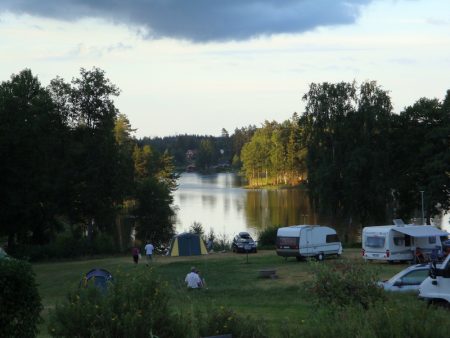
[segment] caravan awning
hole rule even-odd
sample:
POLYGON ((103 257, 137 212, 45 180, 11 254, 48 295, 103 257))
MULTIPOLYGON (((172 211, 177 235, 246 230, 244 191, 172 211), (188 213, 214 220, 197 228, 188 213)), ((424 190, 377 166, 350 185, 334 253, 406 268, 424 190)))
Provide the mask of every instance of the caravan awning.
POLYGON ((423 225, 425 226, 398 226, 394 228, 394 230, 403 233, 412 237, 420 238, 421 237, 443 236, 448 236, 449 232, 443 231, 432 226, 427 226, 423 225))

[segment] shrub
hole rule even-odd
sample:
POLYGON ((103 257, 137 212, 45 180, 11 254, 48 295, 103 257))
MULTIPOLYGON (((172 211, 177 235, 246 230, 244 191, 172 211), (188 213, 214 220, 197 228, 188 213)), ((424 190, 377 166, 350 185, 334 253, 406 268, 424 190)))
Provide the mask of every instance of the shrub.
POLYGON ((217 335, 230 334, 234 337, 239 338, 261 338, 268 337, 266 328, 264 322, 247 316, 243 316, 238 314, 232 310, 222 307, 207 311, 206 314, 198 314, 199 332, 200 336, 213 336, 217 335))
POLYGON ((189 229, 189 232, 192 233, 199 235, 204 239, 204 234, 205 232, 203 226, 200 222, 193 222, 189 229))
POLYGON ((180 317, 170 312, 168 307, 169 295, 167 289, 167 285, 156 278, 150 268, 140 274, 123 275, 117 274, 114 281, 105 293, 93 287, 78 290, 69 294, 66 302, 58 306, 50 313, 49 328, 49 333, 55 337, 148 337, 153 334, 160 338, 167 337, 182 337, 190 329, 180 317))
POLYGON ((266 228, 259 232, 258 237, 258 246, 274 248, 276 244, 276 240, 278 227, 277 226, 274 226, 266 228))
POLYGON ((226 234, 222 234, 218 236, 217 241, 213 243, 213 247, 214 251, 226 251, 231 250, 231 242, 228 238, 226 234))
POLYGON ((322 264, 313 262, 309 263, 314 265, 313 270, 315 274, 313 281, 311 290, 322 303, 343 306, 351 304, 358 304, 365 308, 378 301, 384 300, 386 296, 384 290, 377 285, 378 277, 377 272, 373 270, 369 270, 363 263, 357 263, 343 260, 333 265, 322 264))
POLYGON ((33 261, 37 261, 49 259, 72 258, 97 254, 110 254, 118 251, 111 236, 104 234, 98 234, 91 242, 86 238, 75 238, 71 236, 63 235, 59 236, 51 243, 44 245, 26 245, 24 244, 16 246, 12 254, 16 257, 27 260, 33 261))
POLYGON ((35 276, 29 263, 14 259, 6 259, 0 259, 0 337, 35 337, 38 331, 37 324, 41 321, 40 312, 42 309, 41 301, 35 281, 35 276))
POLYGON ((332 307, 319 307, 307 317, 298 320, 296 328, 290 327, 289 333, 284 333, 282 337, 399 337, 421 338, 432 337, 448 337, 448 328, 445 324, 448 320, 448 311, 443 309, 427 307, 426 303, 420 301, 413 295, 399 295, 382 302, 374 303, 370 308, 365 309, 360 305, 355 304, 340 308, 332 307))

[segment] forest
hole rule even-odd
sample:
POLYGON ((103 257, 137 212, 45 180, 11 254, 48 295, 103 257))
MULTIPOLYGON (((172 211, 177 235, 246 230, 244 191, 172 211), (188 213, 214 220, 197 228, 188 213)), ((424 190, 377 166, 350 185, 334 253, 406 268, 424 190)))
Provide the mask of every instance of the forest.
POLYGON ((382 223, 395 218, 409 219, 415 211, 421 208, 421 190, 424 196, 425 218, 436 216, 449 209, 450 197, 450 90, 443 100, 422 98, 394 115, 389 93, 373 81, 358 84, 354 83, 312 83, 302 98, 305 104, 305 112, 300 116, 294 113, 290 120, 280 123, 266 121, 254 134, 250 141, 243 146, 241 156, 242 170, 252 186, 279 184, 295 185, 301 183, 308 190, 313 207, 321 214, 329 216, 332 221, 345 224, 382 223))
POLYGON ((336 222, 359 224, 370 221, 381 222, 395 218, 407 218, 420 207, 420 191, 424 192, 426 217, 431 218, 450 208, 450 90, 442 100, 421 98, 398 114, 394 113, 389 93, 375 82, 354 83, 312 83, 302 98, 306 110, 283 122, 265 121, 260 127, 252 126, 236 128, 232 134, 223 128, 220 136, 183 135, 136 139, 128 118, 115 107, 114 100, 121 92, 106 76, 104 71, 95 67, 91 70, 81 69, 79 76, 68 82, 58 76, 45 88, 28 68, 0 84, 0 202, 0 238, 5 238, 9 251, 27 255, 38 246, 42 257, 57 256, 63 251, 78 254, 124 251, 130 244, 130 233, 139 241, 150 240, 156 243, 166 243, 174 234, 173 192, 177 186, 178 173, 183 170, 211 171, 234 170, 246 177, 249 187, 283 187, 300 186, 308 191, 313 208, 336 222))
POLYGON ((148 146, 140 146, 133 136, 133 130, 126 116, 120 113, 114 104, 113 98, 119 95, 120 91, 106 76, 103 70, 95 68, 91 70, 81 69, 78 77, 69 82, 57 77, 45 88, 28 68, 0 84, 0 186, 0 236, 5 236, 9 253, 15 253, 19 256, 43 256, 80 255, 124 250, 129 244, 130 232, 134 229, 136 239, 149 239, 156 243, 169 241, 173 234, 172 192, 176 187, 176 175, 171 157, 167 153, 160 154, 148 146))
POLYGON ((259 127, 254 126, 238 129, 231 135, 223 128, 221 137, 186 135, 142 140, 160 151, 166 151, 174 157, 179 167, 188 167, 186 153, 193 150, 195 155, 192 161, 198 171, 208 170, 228 161, 229 167, 245 176, 249 187, 280 187, 301 186, 308 190, 313 207, 316 211, 330 219, 332 223, 349 224, 381 223, 397 218, 409 219, 421 206, 421 191, 423 191, 425 215, 428 220, 449 209, 450 197, 450 90, 442 100, 437 99, 421 98, 398 114, 394 113, 389 93, 372 80, 359 85, 355 82, 349 83, 312 83, 302 98, 306 110, 300 115, 294 112, 290 119, 282 122, 266 121, 259 127))

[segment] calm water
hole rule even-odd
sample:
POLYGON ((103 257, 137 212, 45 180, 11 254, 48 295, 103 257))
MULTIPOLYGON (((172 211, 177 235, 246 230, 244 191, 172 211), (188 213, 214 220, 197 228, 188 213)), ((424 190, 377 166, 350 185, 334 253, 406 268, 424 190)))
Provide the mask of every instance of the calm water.
POLYGON ((230 173, 222 173, 210 175, 201 175, 193 173, 185 173, 180 177, 178 190, 174 193, 174 202, 177 212, 177 232, 187 231, 194 222, 201 223, 207 233, 212 229, 217 236, 225 236, 230 240, 237 232, 247 231, 257 238, 258 231, 272 225, 289 225, 311 223, 315 222, 314 216, 311 211, 305 191, 298 189, 264 190, 243 189, 241 180, 237 175, 230 173))
MULTIPOLYGON (((180 178, 178 190, 174 194, 174 202, 177 212, 177 223, 176 228, 177 232, 188 231, 191 225, 195 222, 201 223, 207 234, 212 229, 217 237, 225 236, 229 241, 237 232, 247 231, 257 238, 259 230, 274 225, 288 226, 298 224, 316 224, 329 225, 329 221, 313 214, 306 192, 300 189, 263 190, 243 189, 241 180, 237 175, 230 173, 222 173, 210 175, 201 175, 193 173, 183 173, 180 178)), ((342 240, 347 242, 359 240, 359 231, 352 230, 346 225, 332 225, 338 232, 342 240)), ((449 214, 445 214, 438 224, 445 230, 450 231, 449 214)))

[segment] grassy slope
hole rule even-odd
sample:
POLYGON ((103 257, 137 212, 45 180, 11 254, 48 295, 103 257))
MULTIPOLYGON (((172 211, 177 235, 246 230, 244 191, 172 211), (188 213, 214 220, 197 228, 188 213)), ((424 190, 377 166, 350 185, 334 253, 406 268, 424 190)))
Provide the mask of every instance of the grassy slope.
MULTIPOLYGON (((276 255, 274 251, 260 251, 256 254, 249 254, 247 264, 247 256, 243 254, 219 253, 203 256, 174 258, 170 257, 158 257, 151 265, 163 279, 167 280, 171 287, 173 308, 177 310, 189 311, 199 308, 204 309, 220 306, 229 307, 240 313, 264 317, 269 324, 286 320, 291 321, 301 320, 308 312, 315 311, 308 295, 307 282, 311 277, 311 266, 304 262, 298 262, 292 258, 286 260, 276 255), (184 285, 184 277, 193 265, 200 269, 208 288, 197 292, 188 292, 184 285), (276 268, 279 279, 258 279, 258 271, 265 268, 276 268)), ((34 268, 39 286, 39 291, 43 301, 44 308, 43 317, 45 321, 48 317, 48 310, 64 299, 67 292, 77 287, 83 273, 97 267, 105 268, 113 274, 119 270, 134 273, 142 269, 148 269, 144 261, 135 266, 129 256, 100 259, 66 262, 34 264, 34 268)), ((405 265, 389 265, 385 263, 376 264, 370 263, 368 267, 379 270, 381 278, 388 278, 405 267, 405 265)), ((360 262, 359 249, 350 249, 343 253, 345 257, 360 262)), ((46 323, 41 324, 41 336, 46 336, 46 323)), ((334 264, 337 259, 327 259, 323 264, 334 264)))

